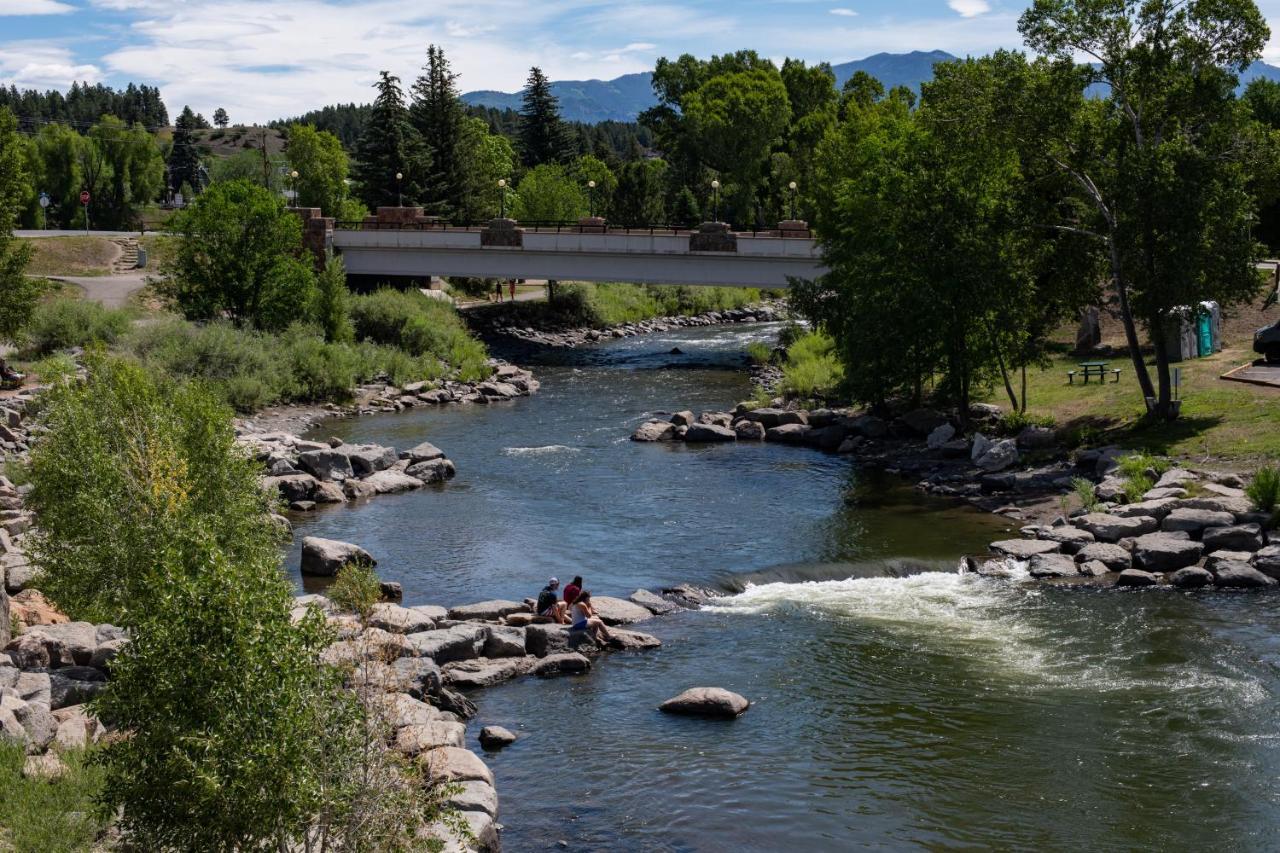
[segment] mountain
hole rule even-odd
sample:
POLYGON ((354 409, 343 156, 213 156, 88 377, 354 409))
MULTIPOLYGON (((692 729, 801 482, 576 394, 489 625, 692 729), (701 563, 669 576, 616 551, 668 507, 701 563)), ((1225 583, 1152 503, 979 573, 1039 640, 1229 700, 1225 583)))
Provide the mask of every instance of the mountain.
MULTIPOLYGON (((621 76, 612 80, 560 81, 551 83, 551 90, 559 101, 562 118, 566 120, 593 123, 610 120, 619 121, 634 121, 639 113, 656 103, 651 84, 652 72, 641 72, 621 76)), ((462 94, 462 100, 469 105, 518 110, 521 106, 521 92, 508 93, 491 90, 482 90, 462 94)))
MULTIPOLYGON (((639 113, 656 103, 652 88, 650 71, 620 76, 612 80, 560 81, 550 85, 559 102, 563 119, 593 124, 607 120, 634 122, 639 113)), ((832 66, 839 88, 857 71, 865 71, 880 80, 886 90, 902 85, 918 91, 922 83, 931 79, 933 66, 937 62, 955 60, 954 56, 943 51, 914 51, 900 54, 883 53, 832 66)), ((521 104, 521 94, 484 90, 462 94, 463 101, 472 105, 518 110, 521 104)), ((1241 89, 1256 77, 1280 82, 1280 67, 1256 61, 1240 77, 1241 89)), ((1101 90, 1091 89, 1090 94, 1099 94, 1101 90)))

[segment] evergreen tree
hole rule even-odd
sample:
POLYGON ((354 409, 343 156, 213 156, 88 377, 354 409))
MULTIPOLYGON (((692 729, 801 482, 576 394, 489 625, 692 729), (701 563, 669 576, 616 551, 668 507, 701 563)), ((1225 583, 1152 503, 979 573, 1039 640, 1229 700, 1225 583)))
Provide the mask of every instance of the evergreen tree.
POLYGON ((383 70, 379 82, 374 85, 378 92, 357 150, 357 165, 353 171, 360 188, 359 197, 372 211, 381 206, 392 206, 402 203, 411 204, 422 196, 422 184, 430 165, 429 156, 423 150, 420 138, 411 123, 399 78, 383 70), (403 176, 398 182, 396 173, 403 176))
POLYGON ((551 92, 549 82, 539 67, 532 67, 523 95, 523 104, 519 114, 519 128, 518 145, 524 165, 531 168, 538 165, 563 163, 571 154, 571 143, 559 113, 558 101, 551 92))
POLYGON ((30 318, 42 289, 36 281, 25 277, 24 271, 31 254, 30 246, 12 237, 12 230, 21 200, 27 188, 27 183, 15 118, 7 108, 0 108, 0 341, 12 341, 30 318))
POLYGON ((225 109, 220 107, 215 110, 213 120, 215 125, 219 128, 226 128, 229 124, 229 117, 225 109))
POLYGON ((203 172, 198 151, 196 147, 193 132, 198 127, 196 114, 186 105, 175 124, 173 143, 168 162, 169 186, 172 192, 180 192, 183 185, 188 184, 197 193, 204 187, 203 172))
POLYGON ((427 65, 412 87, 413 103, 411 109, 411 119, 431 160, 432 168, 426 179, 422 200, 432 213, 452 215, 464 207, 465 178, 460 147, 462 140, 465 115, 456 84, 457 75, 453 73, 441 47, 429 45, 427 65))

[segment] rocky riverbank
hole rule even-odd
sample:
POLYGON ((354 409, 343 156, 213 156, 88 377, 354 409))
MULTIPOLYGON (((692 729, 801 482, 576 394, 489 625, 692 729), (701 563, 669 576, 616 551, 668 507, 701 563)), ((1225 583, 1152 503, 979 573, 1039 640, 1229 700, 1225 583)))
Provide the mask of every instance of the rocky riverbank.
POLYGON ((571 348, 601 341, 669 331, 673 329, 740 323, 769 322, 785 319, 788 315, 785 301, 771 300, 742 308, 708 312, 693 316, 678 315, 656 318, 604 328, 581 327, 569 328, 537 328, 530 326, 518 305, 506 308, 495 307, 469 313, 468 319, 474 329, 483 336, 513 338, 527 343, 556 348, 571 348))

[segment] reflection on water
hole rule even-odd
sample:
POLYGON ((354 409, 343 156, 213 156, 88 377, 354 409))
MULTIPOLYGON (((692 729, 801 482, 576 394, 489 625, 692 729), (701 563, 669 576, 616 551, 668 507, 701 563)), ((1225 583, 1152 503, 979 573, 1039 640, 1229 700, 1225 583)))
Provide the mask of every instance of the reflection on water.
POLYGON ((750 392, 738 366, 746 341, 768 337, 769 327, 683 331, 557 354, 537 368, 543 393, 515 404, 425 411, 331 423, 319 432, 404 447, 429 438, 458 463, 459 478, 445 486, 298 517, 298 531, 356 541, 376 555, 382 576, 403 582, 410 604, 531 596, 550 575, 584 574, 593 591, 616 594, 690 580, 733 592, 713 610, 680 613, 644 626, 665 641, 658 652, 610 656, 582 678, 520 681, 478 694, 479 725, 502 724, 523 735, 514 746, 488 757, 498 780, 507 848, 664 851, 901 849, 1277 849, 1277 667, 1280 663, 1280 605, 1275 597, 1147 591, 1130 594, 1054 589, 953 573, 958 554, 984 548, 1008 523, 919 496, 894 481, 857 475, 845 460, 805 450, 759 445, 696 447, 631 444, 625 437, 652 412, 729 407, 750 392), (656 712, 657 704, 686 687, 722 685, 754 700, 749 713, 730 723, 671 718, 656 712))

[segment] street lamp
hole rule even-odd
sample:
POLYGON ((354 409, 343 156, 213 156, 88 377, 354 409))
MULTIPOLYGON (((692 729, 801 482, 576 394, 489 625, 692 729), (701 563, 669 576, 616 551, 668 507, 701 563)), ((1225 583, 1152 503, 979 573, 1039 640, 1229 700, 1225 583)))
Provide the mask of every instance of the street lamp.
POLYGON ((294 208, 298 207, 298 195, 296 187, 299 174, 298 170, 292 170, 290 174, 292 185, 293 198, 292 200, 294 208))
POLYGON ((395 176, 397 184, 397 193, 398 207, 403 207, 401 187, 401 183, 403 176, 402 172, 397 172, 395 176))
POLYGON ((795 200, 797 188, 797 184, 795 181, 791 181, 788 185, 790 192, 789 215, 789 219, 795 221, 795 200))
POLYGON ((714 221, 719 222, 718 207, 718 193, 720 186, 720 182, 714 178, 711 182, 711 186, 713 190, 714 200, 714 211, 713 215, 714 221))
POLYGON ((505 195, 507 186, 507 182, 505 178, 501 178, 497 180, 497 185, 500 191, 500 219, 505 219, 505 195))
POLYGON ((596 182, 593 180, 589 180, 588 184, 590 200, 590 216, 594 219, 594 191, 596 187, 596 182))

